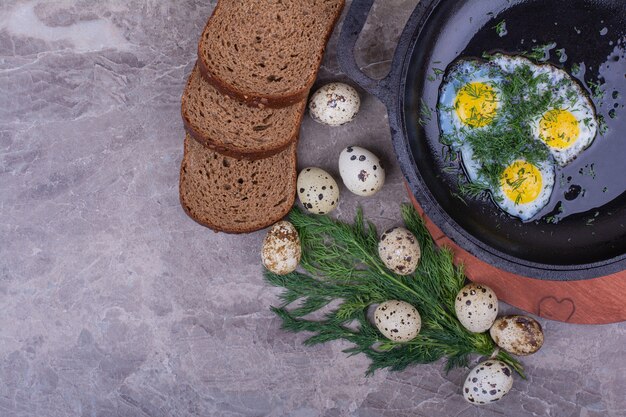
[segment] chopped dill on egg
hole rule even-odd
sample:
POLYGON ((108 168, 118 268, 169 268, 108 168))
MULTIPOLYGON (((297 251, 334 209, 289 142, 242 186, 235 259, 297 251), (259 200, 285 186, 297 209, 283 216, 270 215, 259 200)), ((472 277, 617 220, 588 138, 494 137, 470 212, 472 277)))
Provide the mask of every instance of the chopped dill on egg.
POLYGON ((482 129, 467 130, 463 132, 474 151, 474 159, 482 165, 480 172, 486 179, 489 185, 495 188, 499 186, 502 173, 506 167, 516 159, 524 159, 533 164, 537 164, 548 159, 550 151, 541 143, 533 139, 533 134, 527 121, 544 114, 551 108, 557 107, 560 103, 549 90, 542 91, 538 88, 539 84, 549 82, 547 74, 535 75, 529 66, 521 66, 508 75, 501 86, 501 108, 506 109, 506 113, 500 117, 501 122, 494 124, 488 128, 482 129))
MULTIPOLYGON (((561 149, 568 149, 575 145, 579 147, 578 130, 574 134, 571 122, 585 131, 593 131, 594 136, 587 136, 594 140, 597 119, 599 131, 603 132, 603 118, 596 116, 588 94, 570 76, 545 65, 538 65, 525 57, 530 57, 540 61, 547 59, 556 43, 535 47, 532 53, 516 57, 499 54, 483 53, 483 60, 477 59, 460 60, 445 71, 436 108, 439 115, 440 142, 461 156, 461 167, 466 175, 459 175, 458 192, 462 197, 479 198, 491 197, 504 211, 527 221, 546 205, 554 187, 555 168, 568 163, 573 158, 561 149)), ((431 110, 422 103, 421 118, 430 120, 431 110)), ((445 154, 444 162, 450 164, 449 154, 445 154)), ((594 91, 599 89, 590 84, 594 91)))

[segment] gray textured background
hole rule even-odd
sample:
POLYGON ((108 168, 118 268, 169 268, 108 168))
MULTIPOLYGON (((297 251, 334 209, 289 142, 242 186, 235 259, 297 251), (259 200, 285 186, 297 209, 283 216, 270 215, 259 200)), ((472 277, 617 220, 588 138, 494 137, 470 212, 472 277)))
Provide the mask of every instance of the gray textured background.
MULTIPOLYGON (((361 356, 348 358, 340 351, 349 345, 337 343, 309 348, 300 345, 305 336, 283 333, 268 307, 277 301, 277 292, 262 282, 259 249, 264 232, 241 236, 217 235, 188 219, 178 204, 178 171, 182 153, 183 130, 179 115, 180 94, 195 57, 196 40, 213 6, 208 1, 176 0, 43 1, 0 0, 0 416, 396 416, 626 416, 626 325, 578 326, 545 321, 546 345, 539 353, 524 360, 530 380, 516 380, 513 391, 499 403, 482 409, 467 405, 459 394, 467 369, 442 374, 442 363, 411 368, 401 373, 379 372, 369 379, 363 376, 368 362, 361 356)), ((318 165, 336 174, 336 156, 345 145, 361 144, 380 154, 389 166, 387 186, 375 198, 361 199, 345 192, 336 216, 348 220, 359 203, 381 228, 399 223, 399 203, 406 200, 399 169, 394 165, 384 107, 374 99, 364 95, 362 111, 355 122, 342 128, 323 128, 305 117, 299 150, 300 165, 318 165)), ((417 0, 378 1, 359 47, 360 61, 382 75, 402 26, 417 0)), ((342 79, 335 58, 335 33, 320 73, 321 80, 342 79)))

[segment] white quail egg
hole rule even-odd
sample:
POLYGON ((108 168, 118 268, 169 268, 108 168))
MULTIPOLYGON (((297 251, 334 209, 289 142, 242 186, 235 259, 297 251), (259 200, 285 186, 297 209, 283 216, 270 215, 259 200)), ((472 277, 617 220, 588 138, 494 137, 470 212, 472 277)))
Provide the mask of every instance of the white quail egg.
POLYGON ((486 404, 494 402, 500 399, 509 392, 513 384, 513 378, 511 368, 503 362, 498 360, 491 359, 483 362, 476 366, 469 374, 463 386, 463 394, 465 399, 469 402, 475 404, 486 404))
POLYGON ((349 146, 342 151, 339 158, 339 173, 346 187, 353 193, 362 196, 370 196, 375 194, 383 187, 385 180, 385 171, 378 157, 368 150, 361 147, 353 146, 349 146))
POLYGON ((309 102, 309 111, 312 118, 317 122, 331 126, 339 126, 347 123, 353 120, 359 111, 360 105, 360 99, 357 91, 352 87, 346 84, 340 83, 330 83, 317 90, 312 96, 309 102))
POLYGON ((375 310, 374 317, 376 326, 381 333, 387 338, 393 341, 402 342, 406 342, 415 338, 421 329, 421 318, 416 308, 407 302, 396 300, 391 300, 380 304, 375 310))
POLYGON ((407 229, 401 227, 397 227, 388 230, 382 234, 378 246, 379 256, 387 268, 400 275, 410 275, 415 271, 420 260, 421 252, 419 244, 415 236, 407 229))
POLYGON ((463 326, 472 333, 480 333, 484 332, 490 328, 497 316, 498 308, 498 301, 495 292, 488 287, 484 285, 476 283, 471 283, 462 288, 455 300, 455 309, 457 317, 463 326))
POLYGON ((298 177, 297 182, 298 197, 307 211, 316 214, 325 214, 335 209, 339 201, 339 189, 337 183, 329 173, 319 168, 313 167, 302 169, 298 177))
POLYGON ((495 343, 501 348, 506 351, 513 354, 523 356, 529 355, 539 350, 543 344, 544 336, 541 325, 535 320, 529 317, 517 315, 499 317, 493 324, 490 330, 490 334, 495 343))
POLYGON ((262 261, 264 266, 270 271, 280 275, 284 275, 294 271, 297 267, 301 257, 301 247, 298 233, 294 226, 288 221, 280 221, 272 226, 265 237, 262 246, 262 261))

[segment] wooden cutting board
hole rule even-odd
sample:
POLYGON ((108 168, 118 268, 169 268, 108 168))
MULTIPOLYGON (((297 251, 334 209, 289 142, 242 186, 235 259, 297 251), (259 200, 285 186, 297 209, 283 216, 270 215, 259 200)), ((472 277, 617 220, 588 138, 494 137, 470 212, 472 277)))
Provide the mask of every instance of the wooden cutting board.
POLYGON ((424 215, 423 211, 410 192, 408 192, 413 204, 425 219, 427 226, 438 246, 446 245, 452 249, 457 260, 465 264, 466 274, 470 280, 486 284, 496 292, 500 300, 531 313, 548 319, 571 323, 588 324, 602 324, 626 321, 626 271, 594 279, 561 282, 534 279, 513 274, 494 267, 476 258, 458 246, 424 215))

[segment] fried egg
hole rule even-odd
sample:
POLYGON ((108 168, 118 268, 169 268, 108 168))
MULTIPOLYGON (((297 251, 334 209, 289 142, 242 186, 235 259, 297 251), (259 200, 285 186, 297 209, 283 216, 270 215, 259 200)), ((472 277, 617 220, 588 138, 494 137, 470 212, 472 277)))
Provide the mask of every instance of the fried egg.
POLYGON ((565 71, 547 64, 536 64, 525 57, 495 54, 485 62, 474 59, 460 59, 448 68, 439 91, 438 114, 443 143, 447 144, 460 154, 462 168, 471 183, 489 192, 495 204, 507 213, 524 221, 534 219, 549 202, 555 186, 556 167, 568 164, 589 146, 595 138, 598 128, 594 105, 585 90, 565 71), (489 147, 488 143, 501 145, 489 147))
POLYGON ((556 162, 561 166, 565 166, 591 145, 597 134, 597 123, 593 105, 580 86, 573 81, 560 88, 556 93, 560 99, 558 105, 551 108, 531 122, 531 128, 535 137, 545 143, 556 162))
POLYGON ((573 160, 592 143, 596 136, 598 126, 594 106, 588 95, 578 83, 563 70, 548 64, 538 65, 526 58, 518 56, 511 57, 506 55, 498 54, 490 61, 506 72, 512 72, 517 68, 524 66, 530 68, 535 76, 542 76, 544 80, 536 86, 538 92, 550 91, 552 104, 547 111, 540 115, 535 115, 529 122, 535 139, 542 141, 547 147, 554 159, 560 166, 564 166, 573 160))
POLYGON ((495 123, 499 115, 501 91, 499 86, 502 81, 492 64, 471 60, 461 60, 449 69, 440 89, 439 102, 437 106, 441 130, 443 135, 453 139, 452 146, 456 148, 461 145, 464 132, 471 130, 484 128, 495 123))
POLYGON ((554 167, 548 162, 533 164, 527 161, 519 159, 514 161, 505 168, 501 176, 499 187, 492 193, 495 203, 504 211, 524 221, 532 219, 548 204, 555 184, 555 176, 554 167))
MULTIPOLYGON (((498 189, 488 188, 494 201, 503 211, 524 221, 528 221, 537 215, 549 202, 555 183, 555 171, 553 165, 548 161, 537 165, 524 160, 516 160, 505 168, 501 176, 498 189)), ((480 171, 482 166, 474 157, 474 152, 471 146, 467 143, 458 148, 461 156, 461 161, 465 174, 472 183, 488 184, 480 171)))

